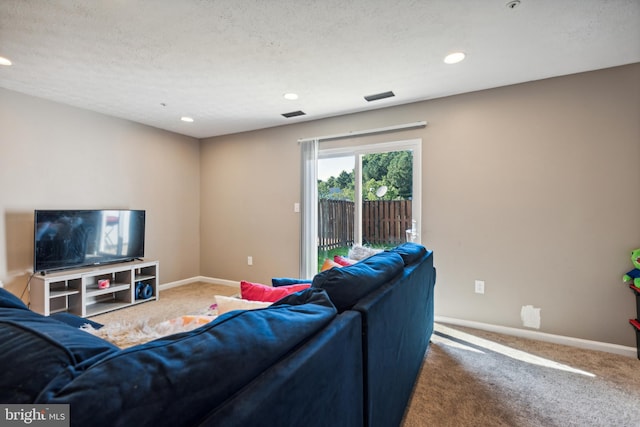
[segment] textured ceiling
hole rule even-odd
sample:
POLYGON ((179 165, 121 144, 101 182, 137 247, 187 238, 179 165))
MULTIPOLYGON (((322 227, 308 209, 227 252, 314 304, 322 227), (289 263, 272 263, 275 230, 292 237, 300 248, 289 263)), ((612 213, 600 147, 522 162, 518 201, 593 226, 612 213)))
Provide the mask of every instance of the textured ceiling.
POLYGON ((0 55, 12 59, 13 67, 0 67, 0 87, 199 138, 282 125, 601 68, 640 62, 640 0, 521 0, 519 7, 509 9, 506 0, 322 0, 0 0, 0 55), (467 53, 467 60, 455 65, 443 64, 443 56, 458 49, 467 53), (367 103, 363 96, 393 90, 394 98, 367 103), (302 109, 308 115, 287 119, 280 114, 302 109), (284 100, 283 93, 296 92, 301 96, 295 101, 284 100), (182 115, 194 117, 194 124, 179 121, 182 115))

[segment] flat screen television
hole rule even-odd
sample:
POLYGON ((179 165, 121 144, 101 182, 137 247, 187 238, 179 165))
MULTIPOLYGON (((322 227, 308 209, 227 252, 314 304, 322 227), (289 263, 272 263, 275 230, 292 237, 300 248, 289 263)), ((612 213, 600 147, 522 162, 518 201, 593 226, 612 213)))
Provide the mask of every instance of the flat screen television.
POLYGON ((145 227, 145 210, 35 210, 34 215, 34 272, 43 272, 128 261, 144 257, 145 227))

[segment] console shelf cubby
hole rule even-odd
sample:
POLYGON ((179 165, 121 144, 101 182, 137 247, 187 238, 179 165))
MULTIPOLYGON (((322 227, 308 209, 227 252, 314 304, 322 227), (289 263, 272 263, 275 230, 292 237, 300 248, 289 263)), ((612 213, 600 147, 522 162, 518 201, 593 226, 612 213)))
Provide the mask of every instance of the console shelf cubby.
POLYGON ((77 269, 35 276, 31 279, 30 292, 31 309, 44 315, 48 315, 58 312, 65 311, 83 317, 88 317, 149 301, 157 300, 159 296, 159 263, 155 261, 132 261, 127 263, 112 264, 98 267, 77 269), (136 285, 140 281, 151 288, 151 296, 147 298, 141 298, 136 295, 136 285), (101 289, 98 284, 102 280, 108 281, 109 286, 101 289))
POLYGON ((629 322, 634 329, 636 334, 637 354, 638 359, 640 359, 640 288, 636 287, 632 284, 628 285, 635 295, 636 299, 636 319, 630 319, 629 322))

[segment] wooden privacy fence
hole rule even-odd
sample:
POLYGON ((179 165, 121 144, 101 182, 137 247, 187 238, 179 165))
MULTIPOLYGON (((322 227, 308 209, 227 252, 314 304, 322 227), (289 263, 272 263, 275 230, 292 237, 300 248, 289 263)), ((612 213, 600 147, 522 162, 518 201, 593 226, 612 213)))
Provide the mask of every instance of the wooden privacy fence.
POLYGON ((389 245, 394 246, 406 241, 406 230, 410 229, 412 225, 412 200, 394 200, 392 201, 382 200, 380 201, 364 201, 362 213, 362 233, 363 243, 367 243, 373 245, 389 245))
POLYGON ((318 208, 318 250, 328 250, 352 245, 354 241, 354 202, 342 200, 323 199, 319 199, 318 208))
MULTIPOLYGON (((363 243, 373 245, 387 245, 394 246, 406 241, 406 230, 411 228, 412 200, 402 200, 392 201, 382 200, 380 201, 364 201, 362 209, 362 229, 363 243)), ((320 199, 318 205, 318 250, 328 250, 339 247, 351 246, 354 242, 354 202, 341 200, 320 199)))

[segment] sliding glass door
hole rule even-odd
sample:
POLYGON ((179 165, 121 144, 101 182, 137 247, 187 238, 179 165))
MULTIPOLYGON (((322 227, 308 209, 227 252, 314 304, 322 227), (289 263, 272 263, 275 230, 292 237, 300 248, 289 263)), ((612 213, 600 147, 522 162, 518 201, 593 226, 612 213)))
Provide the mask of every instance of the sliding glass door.
POLYGON ((318 237, 317 241, 318 269, 322 268, 326 259, 332 260, 335 255, 346 255, 354 244, 378 248, 390 248, 406 241, 420 241, 419 228, 421 212, 420 187, 421 180, 420 159, 421 140, 412 140, 387 143, 325 149, 319 148, 317 170, 317 221, 318 237))

